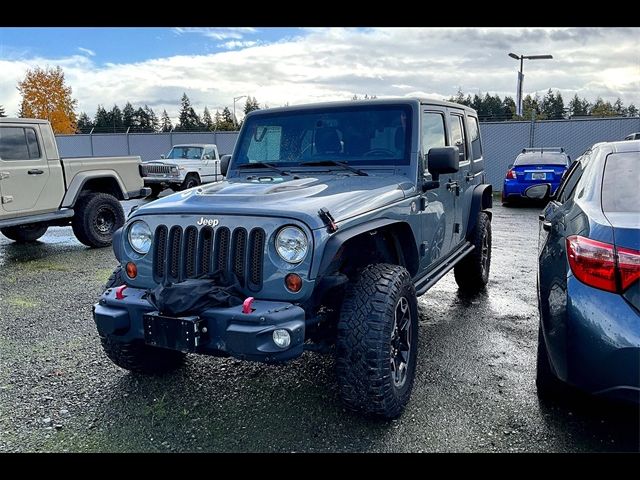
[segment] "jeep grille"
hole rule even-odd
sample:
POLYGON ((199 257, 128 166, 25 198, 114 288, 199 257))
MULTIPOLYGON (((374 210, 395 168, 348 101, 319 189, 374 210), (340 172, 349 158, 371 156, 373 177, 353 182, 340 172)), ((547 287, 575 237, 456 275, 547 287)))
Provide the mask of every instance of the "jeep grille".
POLYGON ((171 175, 171 166, 167 165, 145 164, 140 164, 141 173, 143 177, 153 175, 171 175))
POLYGON ((174 282, 196 277, 220 269, 234 273, 242 286, 252 291, 258 291, 262 285, 262 274, 266 236, 262 228, 253 228, 248 233, 245 228, 239 227, 232 230, 226 227, 213 228, 206 226, 199 229, 193 226, 184 229, 179 226, 168 227, 161 225, 156 228, 153 255, 153 275, 156 282, 161 283, 165 281, 174 282))

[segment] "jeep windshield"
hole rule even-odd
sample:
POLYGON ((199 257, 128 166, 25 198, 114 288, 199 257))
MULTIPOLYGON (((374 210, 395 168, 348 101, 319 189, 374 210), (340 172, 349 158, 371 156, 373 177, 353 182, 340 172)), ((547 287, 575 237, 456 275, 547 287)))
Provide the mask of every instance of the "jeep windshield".
POLYGON ((179 146, 181 147, 173 147, 170 151, 165 158, 170 159, 201 159, 203 148, 201 147, 179 146))
POLYGON ((330 166, 331 161, 352 165, 409 165, 411 109, 408 105, 361 105, 279 112, 256 115, 248 118, 242 132, 237 152, 233 161, 234 167, 264 164, 292 167, 306 164, 317 165, 324 161, 330 166))

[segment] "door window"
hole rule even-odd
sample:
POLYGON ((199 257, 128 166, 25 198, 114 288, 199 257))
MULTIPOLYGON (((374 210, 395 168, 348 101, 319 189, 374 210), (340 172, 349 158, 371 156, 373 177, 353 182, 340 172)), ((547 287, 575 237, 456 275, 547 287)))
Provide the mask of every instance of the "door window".
POLYGON ((424 171, 428 170, 427 169, 426 161, 428 152, 431 148, 446 147, 446 138, 444 116, 443 114, 435 112, 423 112, 422 133, 422 149, 424 156, 424 171))
POLYGON ((471 156, 474 161, 482 157, 482 148, 479 130, 478 121, 475 117, 468 116, 469 133, 471 142, 471 156))
POLYGON ((31 128, 13 127, 0 127, 0 159, 5 160, 20 160, 37 159, 41 157, 40 150, 35 130, 31 128))
POLYGON ((467 160, 466 141, 464 131, 463 117, 459 115, 451 115, 450 119, 452 144, 458 147, 460 152, 462 161, 467 160))

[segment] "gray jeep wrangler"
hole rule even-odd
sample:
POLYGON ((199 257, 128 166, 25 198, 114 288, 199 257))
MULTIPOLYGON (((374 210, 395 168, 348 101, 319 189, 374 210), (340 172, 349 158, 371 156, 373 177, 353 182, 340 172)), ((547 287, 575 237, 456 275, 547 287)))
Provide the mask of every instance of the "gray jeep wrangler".
POLYGON ((404 98, 305 105, 252 112, 246 118, 232 156, 222 157, 224 182, 193 188, 144 205, 133 212, 113 240, 119 264, 94 310, 94 318, 106 355, 120 367, 140 373, 161 373, 180 366, 187 352, 274 363, 293 359, 307 350, 334 353, 341 396, 350 408, 385 418, 400 416, 409 399, 414 380, 418 347, 418 298, 453 268, 459 289, 472 293, 484 288, 488 281, 491 253, 491 186, 484 183, 484 161, 476 111, 460 105, 441 101, 404 98), (203 295, 201 282, 209 282, 211 294, 203 295), (234 281, 232 285, 219 281, 221 272, 234 281), (174 302, 190 304, 176 313, 174 302))

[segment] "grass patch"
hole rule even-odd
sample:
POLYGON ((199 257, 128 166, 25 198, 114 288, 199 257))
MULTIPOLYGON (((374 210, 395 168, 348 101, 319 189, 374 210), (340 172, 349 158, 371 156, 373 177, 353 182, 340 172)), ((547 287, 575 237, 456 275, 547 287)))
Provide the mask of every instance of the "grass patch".
POLYGON ((66 272, 71 271, 70 267, 64 264, 47 259, 39 259, 35 260, 29 261, 20 264, 22 270, 26 272, 33 273, 38 273, 51 271, 56 272, 66 272))
POLYGON ((94 275, 95 279, 102 284, 105 284, 109 278, 113 271, 112 269, 108 268, 103 268, 97 270, 94 275))
POLYGON ((39 306, 40 302, 23 297, 19 296, 10 296, 6 300, 8 304, 19 308, 33 308, 39 306))

